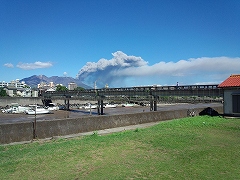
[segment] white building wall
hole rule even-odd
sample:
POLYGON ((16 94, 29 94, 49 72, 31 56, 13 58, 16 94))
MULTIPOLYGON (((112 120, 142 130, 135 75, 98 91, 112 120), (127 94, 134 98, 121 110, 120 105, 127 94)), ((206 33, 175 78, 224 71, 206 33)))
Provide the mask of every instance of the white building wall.
POLYGON ((3 81, 4 82, 0 82, 0 87, 3 87, 8 86, 8 83, 3 81))
POLYGON ((32 91, 32 97, 38 97, 38 91, 32 91))
POLYGON ((227 114, 233 114, 233 108, 232 95, 235 94, 240 94, 240 89, 238 90, 225 89, 224 92, 224 106, 223 104, 224 109, 224 113, 227 114))

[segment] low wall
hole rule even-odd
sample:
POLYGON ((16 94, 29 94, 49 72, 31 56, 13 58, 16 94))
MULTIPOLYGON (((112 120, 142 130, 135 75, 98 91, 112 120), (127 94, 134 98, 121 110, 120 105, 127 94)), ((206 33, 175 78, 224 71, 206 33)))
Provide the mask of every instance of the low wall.
MULTIPOLYGON (((36 132, 38 139, 50 138, 54 136, 61 136, 99 130, 124 126, 133 125, 152 122, 162 121, 181 118, 187 117, 189 115, 187 109, 181 109, 183 110, 167 111, 145 112, 131 114, 113 115, 109 116, 105 115, 99 116, 88 116, 77 118, 72 119, 54 120, 47 120, 37 121, 36 132)), ((33 125, 31 121, 27 123, 23 123, 5 124, 0 125, 0 144, 8 144, 13 142, 30 141, 33 139, 33 125)), ((223 106, 215 107, 213 108, 220 113, 224 112, 223 111, 223 106)), ((205 108, 194 109, 196 115, 205 108)))
POLYGON ((33 139, 33 124, 28 122, 26 123, 22 123, 10 124, 6 124, 0 125, 0 144, 6 144, 10 143, 15 142, 29 141, 33 139))
POLYGON ((4 107, 11 104, 12 103, 17 103, 21 105, 37 104, 42 104, 42 102, 41 98, 37 97, 36 98, 34 97, 29 98, 27 97, 1 97, 0 100, 0 107, 4 107))
MULTIPOLYGON (((11 104, 12 103, 17 103, 24 106, 26 105, 35 104, 43 104, 42 101, 43 100, 39 97, 0 97, 0 107, 4 107, 11 104)), ((74 99, 70 99, 70 104, 85 104, 89 102, 94 104, 97 103, 97 100, 86 100, 74 99)), ((52 103, 53 102, 57 104, 65 104, 65 103, 64 99, 52 99, 52 103)))

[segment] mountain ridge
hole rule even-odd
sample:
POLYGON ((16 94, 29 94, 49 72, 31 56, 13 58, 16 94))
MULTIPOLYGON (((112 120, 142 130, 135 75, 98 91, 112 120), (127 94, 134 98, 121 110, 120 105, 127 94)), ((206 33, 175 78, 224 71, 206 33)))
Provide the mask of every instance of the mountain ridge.
POLYGON ((67 87, 68 85, 68 83, 76 83, 78 87, 81 87, 87 89, 93 88, 83 83, 78 79, 77 79, 70 77, 64 77, 54 76, 48 77, 44 75, 34 75, 29 77, 21 79, 20 81, 23 81, 28 85, 32 87, 37 87, 37 85, 41 83, 41 82, 49 84, 51 82, 53 82, 55 84, 61 84, 67 87))

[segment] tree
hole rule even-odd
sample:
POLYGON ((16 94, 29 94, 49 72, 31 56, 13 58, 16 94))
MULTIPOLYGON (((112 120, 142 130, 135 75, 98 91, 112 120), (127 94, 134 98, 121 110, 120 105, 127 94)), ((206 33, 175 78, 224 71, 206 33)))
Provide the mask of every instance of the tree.
POLYGON ((56 90, 57 92, 62 91, 68 91, 67 87, 61 85, 57 85, 56 88, 56 90))
POLYGON ((73 90, 81 91, 83 91, 86 90, 82 87, 78 87, 73 90))
POLYGON ((30 88, 30 86, 26 85, 24 85, 24 88, 30 88))
POLYGON ((4 88, 2 86, 0 89, 0 96, 2 97, 7 96, 6 90, 2 89, 4 88))

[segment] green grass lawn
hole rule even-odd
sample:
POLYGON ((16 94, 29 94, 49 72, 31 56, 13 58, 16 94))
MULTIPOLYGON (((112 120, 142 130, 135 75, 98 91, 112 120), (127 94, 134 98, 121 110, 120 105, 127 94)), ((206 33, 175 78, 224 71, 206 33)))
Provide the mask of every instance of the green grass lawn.
POLYGON ((47 141, 39 141, 29 144, 0 146, 0 179, 84 179, 185 179, 229 179, 240 179, 240 119, 228 119, 217 117, 202 116, 162 122, 155 126, 149 128, 123 132, 100 136, 95 133, 93 135, 71 139, 63 139, 47 141))

